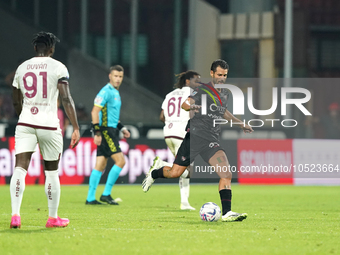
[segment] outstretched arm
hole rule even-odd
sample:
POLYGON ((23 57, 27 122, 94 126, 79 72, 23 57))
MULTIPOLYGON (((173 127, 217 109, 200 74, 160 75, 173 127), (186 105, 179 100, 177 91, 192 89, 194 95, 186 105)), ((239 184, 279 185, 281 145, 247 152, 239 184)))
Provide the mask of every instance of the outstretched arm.
POLYGON ((252 133, 254 131, 251 126, 248 125, 243 123, 242 121, 237 118, 231 113, 226 109, 226 110, 223 117, 227 120, 230 121, 232 121, 233 124, 240 126, 241 129, 243 129, 244 133, 252 133))
POLYGON ((68 117, 73 127, 73 131, 71 139, 71 148, 72 148, 76 147, 80 139, 79 127, 77 119, 75 107, 74 102, 71 96, 69 88, 68 81, 62 79, 58 81, 58 86, 59 92, 63 106, 68 117))

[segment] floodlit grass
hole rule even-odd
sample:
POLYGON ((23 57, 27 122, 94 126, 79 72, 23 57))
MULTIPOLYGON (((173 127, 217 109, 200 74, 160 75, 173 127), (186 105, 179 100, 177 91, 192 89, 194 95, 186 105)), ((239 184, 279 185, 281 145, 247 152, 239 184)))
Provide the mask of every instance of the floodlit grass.
MULTIPOLYGON (((0 254, 97 254, 255 254, 335 254, 340 252, 340 187, 252 186, 233 186, 233 211, 248 213, 248 219, 242 222, 229 223, 217 222, 208 223, 200 220, 198 210, 206 202, 215 202, 220 205, 218 189, 216 185, 191 185, 190 204, 198 209, 194 211, 179 211, 179 189, 177 185, 155 185, 145 195, 139 185, 118 185, 114 187, 113 197, 119 197, 123 199, 119 206, 93 206, 85 205, 88 186, 62 186, 61 204, 59 210, 59 217, 69 217, 70 223, 66 229, 46 229, 45 224, 48 216, 46 199, 43 186, 26 186, 21 211, 22 229, 9 229, 11 214, 9 186, 0 186, 0 216, 0 254)), ((105 187, 100 185, 97 192, 97 199, 105 187)))

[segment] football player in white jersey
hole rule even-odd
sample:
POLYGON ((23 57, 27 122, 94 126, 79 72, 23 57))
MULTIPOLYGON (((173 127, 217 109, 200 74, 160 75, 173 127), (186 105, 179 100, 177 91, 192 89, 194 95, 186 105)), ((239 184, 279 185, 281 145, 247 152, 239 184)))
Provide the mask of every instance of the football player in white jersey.
MULTIPOLYGON (((166 95, 165 99, 162 104, 162 110, 160 116, 160 120, 166 124, 163 129, 165 141, 174 156, 176 155, 179 148, 186 134, 186 126, 190 117, 189 113, 181 108, 181 104, 188 98, 192 91, 192 89, 200 85, 199 83, 200 76, 197 72, 189 70, 178 75, 178 79, 175 85, 176 89, 166 95)), ((181 200, 180 209, 183 210, 195 210, 195 208, 190 205, 188 200, 190 187, 189 185, 190 179, 183 177, 179 177, 179 183, 181 200)), ((184 176, 189 174, 187 171, 184 176)))
POLYGON ((32 43, 36 52, 36 56, 24 62, 17 68, 13 83, 13 101, 16 112, 19 117, 15 132, 15 168, 11 179, 10 186, 12 213, 10 228, 21 228, 20 208, 25 187, 25 179, 32 155, 38 143, 44 161, 46 178, 45 183, 45 192, 48 200, 49 216, 46 225, 47 228, 58 227, 65 227, 69 224, 69 220, 60 218, 57 213, 59 205, 60 195, 60 183, 58 173, 58 164, 63 148, 63 140, 58 118, 57 113, 57 101, 59 94, 63 105, 67 115, 70 120, 74 130, 71 139, 71 147, 73 148, 78 144, 80 137, 79 128, 74 103, 70 93, 68 81, 69 75, 67 68, 60 62, 52 58, 55 48, 55 44, 60 41, 54 34, 46 32, 39 32, 33 38, 32 43))

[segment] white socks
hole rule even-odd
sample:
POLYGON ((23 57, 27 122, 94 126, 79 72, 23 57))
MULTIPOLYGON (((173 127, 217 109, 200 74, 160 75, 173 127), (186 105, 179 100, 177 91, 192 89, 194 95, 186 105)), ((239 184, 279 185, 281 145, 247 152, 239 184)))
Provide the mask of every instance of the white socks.
POLYGON ((189 172, 187 168, 182 174, 180 177, 181 178, 187 178, 189 176, 189 172))
MULTIPOLYGON (((57 213, 59 204, 60 196, 60 185, 58 173, 58 169, 53 171, 45 171, 46 178, 45 185, 45 192, 48 200, 49 216, 57 219, 57 213)), ((10 183, 11 204, 12 208, 12 215, 16 214, 20 216, 20 209, 25 188, 25 179, 27 171, 20 167, 15 167, 10 183)))
POLYGON ((49 217, 57 218, 57 215, 60 198, 60 183, 58 174, 58 170, 54 170, 52 171, 45 171, 46 180, 45 181, 45 192, 47 197, 48 203, 49 213, 49 217))
POLYGON ((20 209, 23 196, 23 193, 25 189, 25 179, 27 172, 26 170, 20 167, 15 167, 10 183, 11 204, 12 208, 12 216, 15 214, 20 215, 20 209))
POLYGON ((188 198, 189 198, 190 187, 189 182, 190 184, 190 179, 188 178, 184 178, 180 177, 179 180, 180 191, 181 199, 181 203, 184 204, 189 204, 188 198))
MULTIPOLYGON (((179 179, 179 183, 181 199, 181 203, 184 204, 189 204, 189 202, 188 200, 190 191, 190 187, 189 182, 190 184, 190 178, 186 178, 188 175, 189 177, 189 172, 187 168, 180 177, 179 179)), ((162 167, 167 166, 172 167, 173 164, 164 161, 163 160, 161 165, 162 167)))

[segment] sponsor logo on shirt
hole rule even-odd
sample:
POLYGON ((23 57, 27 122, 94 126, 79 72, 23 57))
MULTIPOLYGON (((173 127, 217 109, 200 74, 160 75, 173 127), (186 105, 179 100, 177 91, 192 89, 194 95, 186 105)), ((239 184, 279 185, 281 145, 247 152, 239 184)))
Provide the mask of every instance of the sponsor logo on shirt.
POLYGON ((103 98, 99 96, 96 96, 95 101, 94 99, 95 104, 99 104, 100 105, 103 100, 103 98))
POLYGON ((33 115, 34 113, 34 115, 38 113, 39 111, 37 107, 32 107, 30 110, 33 115))
POLYGON ((210 149, 211 148, 215 148, 220 146, 219 143, 215 142, 213 142, 209 144, 210 149))

